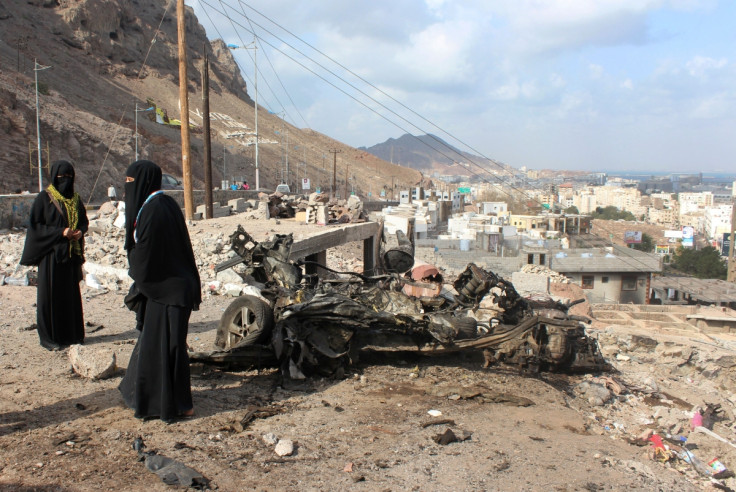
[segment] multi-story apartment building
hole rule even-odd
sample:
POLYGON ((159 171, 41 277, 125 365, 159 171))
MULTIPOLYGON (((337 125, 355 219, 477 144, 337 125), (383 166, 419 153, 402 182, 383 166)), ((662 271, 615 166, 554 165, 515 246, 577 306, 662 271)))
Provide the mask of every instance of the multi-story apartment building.
POLYGON ((704 235, 709 239, 716 239, 721 238, 723 233, 730 233, 731 227, 731 220, 733 205, 731 204, 725 204, 716 206, 709 207, 705 210, 703 220, 704 235))
POLYGON ((679 221, 678 222, 679 215, 675 209, 665 208, 648 207, 647 210, 646 219, 649 223, 662 225, 670 228, 674 228, 678 227, 679 221))

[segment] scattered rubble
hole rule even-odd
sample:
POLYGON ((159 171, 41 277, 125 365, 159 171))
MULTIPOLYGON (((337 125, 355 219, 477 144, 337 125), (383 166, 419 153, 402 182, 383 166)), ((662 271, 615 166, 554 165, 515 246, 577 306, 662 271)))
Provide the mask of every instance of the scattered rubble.
POLYGON ((550 282, 557 283, 569 283, 572 281, 564 275, 552 270, 545 266, 539 265, 528 264, 523 266, 520 270, 523 273, 525 273, 543 276, 549 278, 550 282))
POLYGON ((295 447, 293 441, 286 439, 281 439, 276 443, 274 450, 275 454, 281 457, 286 456, 290 456, 294 453, 295 447))

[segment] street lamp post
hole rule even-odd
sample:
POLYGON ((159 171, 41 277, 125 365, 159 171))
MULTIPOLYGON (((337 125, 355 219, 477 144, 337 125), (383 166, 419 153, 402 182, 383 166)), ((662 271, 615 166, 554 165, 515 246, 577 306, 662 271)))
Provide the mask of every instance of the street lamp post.
POLYGON ((259 137, 258 128, 258 88, 257 83, 258 79, 257 74, 257 38, 254 36, 254 41, 249 45, 241 47, 234 45, 227 45, 231 49, 254 49, 254 82, 255 102, 254 106, 255 112, 255 185, 257 190, 260 189, 259 166, 259 160, 258 141, 259 137))
POLYGON ((42 176, 42 162, 41 147, 40 126, 39 109, 38 86, 38 72, 52 67, 49 66, 40 66, 34 58, 35 91, 36 103, 37 136, 38 167, 38 179, 39 193, 43 191, 42 176))
POLYGON ((224 185, 224 182, 226 181, 230 182, 227 180, 226 167, 226 155, 228 150, 232 150, 233 148, 234 147, 230 146, 223 145, 223 174, 222 178, 223 182, 222 184, 224 185))
POLYGON ((154 109, 154 107, 151 107, 143 109, 138 109, 138 104, 136 101, 135 108, 135 137, 134 135, 135 141, 135 158, 136 162, 139 158, 138 145, 138 136, 139 138, 138 129, 138 112, 145 112, 150 111, 154 109))

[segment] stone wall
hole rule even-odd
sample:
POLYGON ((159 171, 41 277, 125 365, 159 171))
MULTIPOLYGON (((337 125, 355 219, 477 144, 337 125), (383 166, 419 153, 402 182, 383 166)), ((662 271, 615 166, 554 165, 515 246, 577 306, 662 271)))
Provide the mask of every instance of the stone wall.
POLYGON ((0 195, 0 229, 6 229, 16 227, 27 227, 32 204, 38 194, 27 194, 25 195, 0 195))
MULTIPOLYGON (((31 206, 37 194, 18 195, 0 195, 0 229, 6 229, 14 227, 27 227, 31 206)), ((228 201, 236 198, 253 199, 257 199, 259 192, 251 190, 213 190, 213 202, 218 202, 222 205, 227 205, 228 201)), ((182 190, 166 190, 165 193, 174 198, 181 207, 184 208, 184 195, 182 190)), ((199 205, 204 204, 204 190, 195 190, 193 192, 194 210, 199 205)), ((122 199, 122 195, 118 198, 122 199)))

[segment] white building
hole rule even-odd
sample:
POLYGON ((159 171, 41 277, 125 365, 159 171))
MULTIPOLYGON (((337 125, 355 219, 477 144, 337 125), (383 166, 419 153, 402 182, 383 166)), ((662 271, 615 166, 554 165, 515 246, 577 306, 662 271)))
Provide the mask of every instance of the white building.
POLYGON ((707 238, 712 239, 721 238, 723 233, 730 233, 731 227, 731 218, 733 207, 732 203, 715 206, 706 208, 704 215, 704 233, 707 238))

